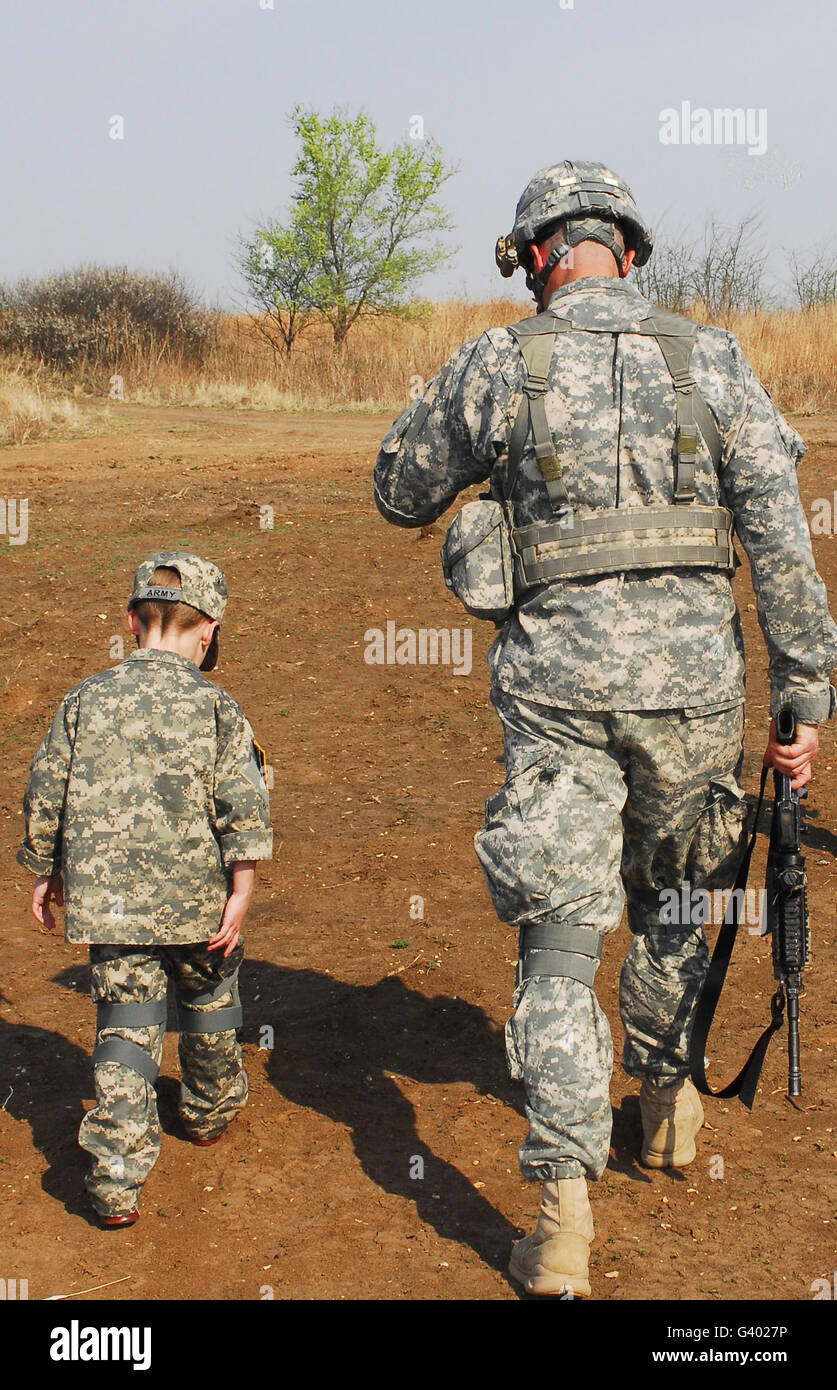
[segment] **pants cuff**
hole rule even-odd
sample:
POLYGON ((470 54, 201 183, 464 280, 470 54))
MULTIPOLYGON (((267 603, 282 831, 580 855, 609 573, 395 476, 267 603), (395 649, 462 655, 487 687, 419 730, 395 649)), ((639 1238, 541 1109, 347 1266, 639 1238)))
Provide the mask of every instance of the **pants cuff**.
POLYGON ((671 1063, 648 1064, 644 1065, 638 1063, 627 1065, 623 1062, 623 1070, 630 1076, 641 1081, 647 1080, 654 1083, 667 1083, 688 1078, 691 1074, 688 1063, 677 1064, 671 1063))
POLYGON ((142 1187, 137 1188, 127 1191, 123 1190, 106 1201, 92 1189, 88 1182, 86 1188, 89 1202, 94 1211, 101 1217, 109 1217, 128 1214, 134 1211, 138 1205, 142 1187))
POLYGON ((589 1172, 580 1161, 572 1159, 547 1162, 541 1162, 534 1166, 521 1163, 520 1167, 523 1178, 528 1181, 543 1183, 543 1182, 584 1177, 591 1181, 597 1181, 601 1174, 589 1172))

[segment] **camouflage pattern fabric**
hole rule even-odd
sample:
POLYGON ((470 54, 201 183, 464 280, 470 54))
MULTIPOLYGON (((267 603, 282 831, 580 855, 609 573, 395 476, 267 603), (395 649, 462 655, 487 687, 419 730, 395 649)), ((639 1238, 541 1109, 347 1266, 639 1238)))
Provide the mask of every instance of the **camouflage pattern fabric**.
MULTIPOLYGON (((487 803, 485 825, 474 840, 499 917, 523 929, 524 971, 507 1031, 508 1064, 525 1085, 530 1131, 520 1153, 523 1176, 537 1180, 601 1175, 607 1159, 611 1120, 608 1089, 612 1057, 608 1024, 589 985, 574 977, 558 951, 524 947, 531 927, 610 935, 618 926, 626 899, 633 940, 622 969, 620 1007, 627 1036, 623 1061, 630 1074, 655 1079, 684 1076, 696 999, 709 959, 702 925, 663 920, 660 897, 665 889, 730 887, 745 832, 745 811, 740 785, 745 667, 740 618, 727 573, 678 567, 563 580, 528 590, 490 648, 492 699, 504 723, 507 781, 487 803)), ((818 723, 834 715, 837 695, 829 680, 837 655, 837 632, 815 564, 795 472, 806 446, 773 405, 732 334, 717 328, 698 329, 690 369, 716 421, 723 447, 718 473, 700 436, 695 469, 695 503, 729 508, 751 568, 760 625, 768 648, 772 714, 789 703, 800 720, 818 723)), ((587 277, 570 282, 551 296, 548 309, 583 331, 558 335, 548 371, 544 406, 572 510, 582 520, 606 509, 667 506, 673 501, 676 394, 657 341, 635 331, 656 309, 626 279, 587 277)), ((388 521, 406 528, 430 524, 467 488, 490 479, 491 495, 502 499, 510 433, 522 396, 526 368, 510 331, 497 327, 459 349, 383 439, 374 472, 375 503, 388 521)), ((514 524, 551 523, 555 515, 529 438, 513 495, 514 524)))
POLYGON ((466 503, 454 520, 441 551, 442 566, 446 582, 461 600, 468 611, 478 617, 505 618, 513 602, 514 592, 512 555, 504 513, 497 501, 483 500, 473 503, 466 503))
MULTIPOLYGON (((155 1088, 130 1067, 114 1061, 93 1065, 97 1105, 85 1115, 79 1130, 79 1143, 94 1159, 85 1183, 94 1208, 102 1215, 126 1214, 136 1206, 144 1183, 159 1156, 161 1138, 155 1088)), ((244 955, 242 942, 226 959, 203 944, 152 949, 96 945, 90 947, 93 998, 97 1003, 138 1004, 165 998, 169 979, 173 980, 178 1001, 188 1004, 191 997, 213 989, 236 972, 244 955)), ((208 1034, 182 1033, 179 1039, 181 1078, 179 1110, 184 1129, 193 1138, 210 1138, 226 1127, 247 1101, 248 1081, 235 1029, 208 1034)), ((97 1033, 98 1043, 117 1036, 137 1044, 160 1065, 166 1028, 162 1023, 146 1027, 106 1027, 97 1033)), ((201 1014, 231 1006, 231 989, 209 1003, 191 1006, 201 1014)))
MULTIPOLYGON (((593 928, 606 937, 618 928, 625 903, 633 939, 621 975, 620 1007, 627 1038, 622 1062, 629 1074, 659 1080, 688 1075, 688 1046, 698 993, 709 962, 703 925, 665 921, 660 893, 667 888, 719 889, 731 886, 746 833, 746 809, 739 781, 744 706, 736 702, 725 711, 695 716, 679 711, 587 714, 547 707, 497 692, 492 697, 503 722, 507 781, 487 803, 484 826, 474 843, 500 919, 524 928, 528 925, 561 924, 593 928)), ((524 1081, 530 1131, 519 1153, 523 1175, 539 1181, 584 1175, 599 1179, 607 1162, 611 1125, 609 1097, 612 1051, 609 1026, 592 989, 572 978, 538 976, 537 959, 548 961, 549 951, 536 951, 533 976, 518 987, 505 1035, 511 1076, 524 1081)))
POLYGON ((206 940, 218 929, 231 885, 230 867, 237 862, 272 857, 269 803, 251 727, 236 700, 202 676, 193 662, 175 652, 144 648, 131 652, 119 665, 86 679, 65 697, 33 761, 25 798, 26 836, 16 858, 37 874, 64 874, 66 939, 75 943, 183 944, 206 940))
POLYGON ((635 265, 642 267, 648 260, 652 250, 652 236, 649 228, 640 215, 630 188, 607 166, 587 161, 565 161, 560 164, 539 170, 530 181, 518 201, 513 230, 509 237, 500 238, 495 256, 502 275, 507 278, 519 264, 527 269, 526 284, 534 292, 538 303, 552 270, 571 248, 586 240, 598 241, 612 251, 622 274, 625 269, 622 251, 613 234, 613 221, 618 219, 624 236, 627 231, 627 244, 635 249, 635 265), (551 249, 544 268, 535 277, 529 260, 529 246, 534 241, 540 241, 558 219, 564 219, 564 238, 551 249), (508 255, 510 241, 516 254, 508 255))
MULTIPOLYGON (((568 580, 530 590, 491 648, 489 659, 493 686, 526 699, 577 710, 648 710, 719 707, 744 698, 744 645, 729 577, 721 571, 669 569, 568 580)), ((798 718, 818 723, 832 716, 837 698, 828 680, 837 657, 837 627, 829 614, 825 587, 814 566, 807 521, 799 497, 796 468, 806 446, 773 405, 732 334, 717 328, 699 329, 690 369, 715 416, 724 446, 719 476, 702 439, 698 439, 696 503, 727 506, 734 516, 737 535, 750 561, 759 619, 769 653, 772 712, 790 702, 798 718)), ((545 406, 574 513, 583 519, 604 508, 670 505, 674 483, 675 390, 656 341, 630 332, 656 308, 625 279, 590 277, 571 282, 551 295, 549 310, 593 331, 561 334, 551 360, 545 406)), ((496 328, 460 348, 383 439, 374 475, 376 504, 388 521, 410 527, 431 524, 463 489, 491 478, 495 497, 524 378, 521 354, 508 329, 496 328), (414 419, 418 431, 401 444, 414 419)), ((515 525, 554 521, 554 514, 529 440, 514 495, 515 525)))
POLYGON ((137 567, 129 606, 148 598, 161 599, 185 603, 219 622, 223 620, 228 594, 227 583, 222 571, 213 563, 193 554, 166 551, 155 553, 137 567), (180 574, 181 583, 179 588, 152 586, 151 581, 156 568, 176 569, 180 574))
POLYGON ((559 219, 599 220, 602 216, 623 222, 639 237, 641 248, 637 253, 636 263, 641 266, 649 259, 651 248, 651 230, 640 215, 631 189, 611 168, 596 162, 568 160, 538 170, 529 181, 516 206, 513 234, 519 253, 525 252, 532 241, 559 219))

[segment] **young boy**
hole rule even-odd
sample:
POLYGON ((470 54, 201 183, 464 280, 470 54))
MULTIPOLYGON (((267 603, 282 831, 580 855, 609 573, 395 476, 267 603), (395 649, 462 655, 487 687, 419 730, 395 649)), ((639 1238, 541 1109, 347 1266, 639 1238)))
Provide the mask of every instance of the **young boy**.
POLYGON ((97 1103, 80 1124, 79 1142, 94 1158, 86 1183, 91 1204, 105 1227, 130 1226, 138 1217, 138 1197, 161 1149, 155 1085, 163 1048, 168 980, 173 978, 179 1014, 181 1072, 180 1115, 186 1135, 196 1144, 214 1144, 246 1101, 248 1082, 235 1030, 243 1021, 236 980, 244 949, 240 937, 254 882, 256 860, 272 857, 272 837, 263 756, 239 704, 199 673, 214 668, 228 589, 219 567, 194 555, 163 551, 148 558, 136 571, 127 622, 139 645, 121 663, 82 682, 65 697, 32 764, 24 802, 27 829, 17 859, 37 874, 31 911, 50 931, 56 926, 49 902, 64 903, 67 941, 91 943, 92 992, 98 1007, 94 1075, 97 1103))

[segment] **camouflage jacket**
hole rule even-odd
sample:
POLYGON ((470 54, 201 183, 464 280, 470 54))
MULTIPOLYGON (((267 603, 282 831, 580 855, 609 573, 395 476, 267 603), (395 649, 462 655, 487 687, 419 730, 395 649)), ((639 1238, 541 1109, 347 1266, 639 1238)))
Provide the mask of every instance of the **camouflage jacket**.
POLYGON ((230 866, 239 861, 270 858, 273 850, 268 797, 261 771, 262 758, 242 709, 227 693, 206 679, 189 659, 172 652, 147 648, 134 651, 118 665, 86 679, 66 695, 33 761, 24 800, 26 831, 17 859, 37 874, 64 873, 66 939, 76 942, 184 944, 207 940, 220 924, 231 881, 230 866))
MULTIPOLYGON (((562 580, 524 595, 488 653, 492 679, 498 688, 549 705, 588 710, 720 709, 744 699, 744 644, 729 577, 721 570, 673 568, 562 580)), ((728 507, 751 566, 759 619, 769 653, 772 713, 789 702, 800 719, 818 723, 834 714, 837 697, 828 680, 837 658, 837 628, 829 613, 825 587, 814 566, 808 525, 799 497, 796 468, 807 447, 774 406, 732 334, 718 328, 701 327, 690 366, 716 420, 724 446, 718 474, 703 440, 699 439, 695 502, 728 507)), ((572 282, 554 293, 547 308, 579 325, 611 325, 612 332, 562 333, 552 354, 545 405, 573 509, 584 518, 599 509, 672 503, 674 486, 675 390, 656 340, 630 333, 630 327, 656 310, 628 281, 591 276, 572 282)), ((430 414, 411 443, 400 446, 419 401, 402 414, 382 442, 374 473, 376 504, 386 519, 403 527, 429 524, 443 513, 463 489, 491 478, 495 496, 525 376, 520 350, 508 330, 496 327, 458 350, 425 389, 430 414)), ((516 526, 555 520, 529 439, 513 496, 516 526)))

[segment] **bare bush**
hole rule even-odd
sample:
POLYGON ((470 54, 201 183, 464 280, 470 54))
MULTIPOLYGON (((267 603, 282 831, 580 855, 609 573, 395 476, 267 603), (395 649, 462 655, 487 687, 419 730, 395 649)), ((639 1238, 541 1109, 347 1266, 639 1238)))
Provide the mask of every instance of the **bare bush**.
POLYGON ((814 249, 805 260, 795 250, 787 254, 794 290, 800 307, 807 310, 837 302, 837 257, 833 248, 823 247, 814 249))
POLYGON ((696 259, 695 244, 672 238, 662 238, 656 241, 651 259, 645 266, 633 270, 632 275, 641 292, 652 301, 674 312, 685 313, 693 304, 695 297, 694 287, 696 259))
POLYGON ((722 322, 726 321, 730 314, 758 310, 766 306, 767 295, 764 283, 766 253, 757 240, 759 228, 758 220, 751 216, 729 225, 720 222, 713 216, 705 228, 703 245, 696 255, 693 276, 694 300, 700 302, 711 317, 722 322))
POLYGON ((0 351, 24 355, 65 374, 105 366, 109 372, 120 371, 126 359, 135 353, 152 354, 162 361, 172 356, 185 364, 199 365, 205 358, 215 335, 214 315, 202 308, 184 279, 176 273, 146 274, 127 269, 87 266, 34 281, 28 279, 0 289, 0 351))
POLYGON ((759 222, 755 217, 744 218, 733 224, 724 224, 713 216, 705 226, 702 244, 672 238, 659 241, 649 264, 634 272, 640 290, 655 302, 675 312, 686 312, 700 304, 703 314, 719 322, 727 322, 731 314, 755 311, 765 307, 768 299, 765 283, 766 252, 758 241, 759 222))

